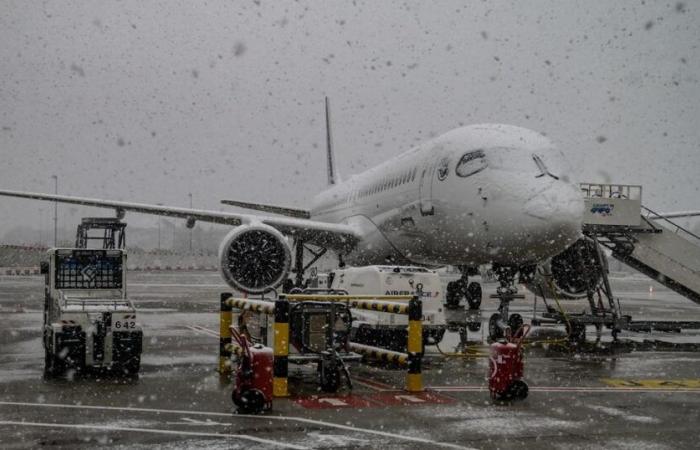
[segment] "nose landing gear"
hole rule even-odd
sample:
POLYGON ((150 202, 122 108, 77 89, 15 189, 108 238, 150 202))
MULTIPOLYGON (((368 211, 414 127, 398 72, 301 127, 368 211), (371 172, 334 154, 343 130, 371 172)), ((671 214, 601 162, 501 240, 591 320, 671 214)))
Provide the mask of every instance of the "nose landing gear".
POLYGON ((518 268, 498 266, 493 268, 496 274, 500 285, 497 289, 496 294, 492 294, 489 298, 494 298, 500 300, 498 311, 491 316, 489 320, 489 337, 491 341, 495 341, 504 337, 506 328, 510 328, 511 331, 515 332, 520 329, 523 324, 523 319, 521 315, 516 313, 509 315, 509 303, 516 299, 523 299, 526 297, 522 294, 517 294, 517 289, 515 286, 515 277, 518 268))

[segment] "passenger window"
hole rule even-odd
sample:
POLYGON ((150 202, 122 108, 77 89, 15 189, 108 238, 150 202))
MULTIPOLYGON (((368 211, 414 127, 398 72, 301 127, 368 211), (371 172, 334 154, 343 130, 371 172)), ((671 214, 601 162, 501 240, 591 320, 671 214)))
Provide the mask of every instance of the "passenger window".
POLYGON ((461 177, 467 177, 475 174, 481 171, 487 167, 487 162, 483 150, 476 150, 464 154, 456 166, 456 174, 461 177))

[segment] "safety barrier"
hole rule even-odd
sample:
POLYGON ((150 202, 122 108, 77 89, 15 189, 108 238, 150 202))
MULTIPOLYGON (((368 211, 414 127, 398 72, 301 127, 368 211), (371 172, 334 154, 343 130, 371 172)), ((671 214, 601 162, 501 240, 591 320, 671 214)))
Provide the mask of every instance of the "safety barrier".
POLYGON ((221 293, 219 373, 223 375, 231 374, 230 358, 235 349, 231 336, 232 314, 233 308, 271 315, 274 317, 273 370, 273 396, 278 397, 288 396, 288 374, 290 331, 290 302, 306 301, 325 302, 345 302, 352 308, 408 315, 408 331, 407 354, 355 343, 350 344, 351 350, 372 358, 407 366, 406 391, 417 392, 423 391, 421 364, 423 354, 422 337, 422 302, 419 296, 365 296, 293 294, 283 295, 273 302, 243 298, 233 298, 231 293, 221 293), (409 302, 400 303, 401 299, 409 302))

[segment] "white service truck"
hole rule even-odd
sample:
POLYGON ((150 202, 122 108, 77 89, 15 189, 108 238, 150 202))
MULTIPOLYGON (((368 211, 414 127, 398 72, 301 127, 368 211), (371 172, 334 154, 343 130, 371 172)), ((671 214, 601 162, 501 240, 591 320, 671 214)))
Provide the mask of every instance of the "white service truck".
MULTIPOLYGON (((420 267, 375 265, 340 269, 329 273, 329 288, 333 290, 345 291, 350 295, 415 295, 417 286, 422 283, 423 339, 424 345, 440 344, 446 329, 444 306, 445 299, 440 276, 436 271, 420 267)), ((402 351, 406 350, 408 316, 373 311, 353 310, 351 341, 359 343, 402 351)))
POLYGON ((115 370, 118 374, 133 375, 139 373, 142 348, 142 330, 136 319, 136 309, 126 294, 126 252, 122 249, 57 248, 48 250, 48 261, 42 262, 41 269, 45 277, 45 292, 43 338, 45 353, 45 372, 48 377, 59 376, 69 369, 81 371, 91 368, 115 370))

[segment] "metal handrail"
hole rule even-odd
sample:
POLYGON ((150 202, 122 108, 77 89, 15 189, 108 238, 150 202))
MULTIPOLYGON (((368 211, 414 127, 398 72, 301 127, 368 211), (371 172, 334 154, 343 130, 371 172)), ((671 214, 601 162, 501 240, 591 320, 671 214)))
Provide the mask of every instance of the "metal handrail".
POLYGON ((624 198, 641 201, 642 195, 642 185, 636 185, 613 184, 597 183, 579 183, 580 188, 588 198, 624 198))
POLYGON ((644 219, 649 219, 652 214, 655 220, 660 221, 664 221, 668 223, 675 228, 674 233, 678 234, 679 229, 685 233, 700 242, 700 236, 697 235, 660 214, 642 205, 641 208, 648 212, 647 213, 644 219))

